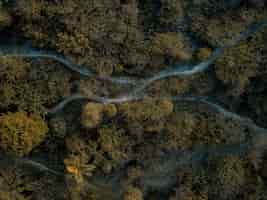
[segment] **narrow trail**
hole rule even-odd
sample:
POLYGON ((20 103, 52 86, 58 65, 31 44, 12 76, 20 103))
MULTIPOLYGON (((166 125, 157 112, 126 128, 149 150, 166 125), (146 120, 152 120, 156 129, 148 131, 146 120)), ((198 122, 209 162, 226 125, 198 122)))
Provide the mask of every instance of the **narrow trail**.
POLYGON ((64 56, 60 54, 53 51, 48 51, 37 49, 32 47, 28 44, 23 45, 11 44, 0 44, 0 56, 7 57, 37 58, 47 59, 51 59, 56 61, 60 63, 67 68, 73 71, 78 73, 83 76, 96 78, 100 80, 104 80, 109 81, 115 84, 124 85, 136 85, 132 92, 133 93, 137 93, 142 91, 154 82, 163 79, 174 76, 189 76, 200 73, 206 70, 209 66, 213 64, 215 60, 219 58, 223 54, 224 50, 228 49, 237 45, 242 41, 245 40, 257 32, 267 27, 267 18, 260 22, 251 24, 237 37, 231 42, 215 49, 210 57, 206 60, 194 66, 186 65, 169 66, 166 70, 163 70, 150 77, 145 78, 141 80, 135 77, 123 76, 119 77, 107 76, 99 76, 92 71, 87 67, 75 64, 68 59, 64 56))
MULTIPOLYGON (((236 113, 230 111, 226 109, 218 104, 211 101, 209 97, 205 96, 178 96, 176 97, 162 97, 154 98, 154 100, 169 100, 173 101, 192 102, 196 104, 204 104, 225 117, 239 122, 239 123, 243 125, 248 126, 252 129, 258 132, 266 132, 267 134, 267 129, 262 128, 257 125, 250 119, 246 117, 241 116, 236 113)), ((49 110, 48 113, 52 115, 57 113, 61 111, 66 105, 73 101, 78 100, 92 101, 105 104, 108 103, 120 104, 121 103, 135 101, 143 100, 149 97, 144 95, 142 96, 136 96, 129 97, 131 96, 125 97, 126 96, 115 98, 110 98, 96 97, 98 96, 92 97, 87 97, 82 95, 76 94, 75 95, 69 96, 55 107, 54 108, 49 110)))
POLYGON ((28 44, 23 45, 19 45, 12 43, 10 44, 0 44, 0 56, 3 57, 10 57, 19 58, 17 57, 26 58, 30 58, 49 59, 53 60, 61 64, 68 69, 81 75, 86 77, 93 78, 104 81, 108 81, 115 84, 122 85, 131 85, 136 84, 136 80, 135 78, 127 77, 115 77, 103 76, 99 76, 92 71, 88 68, 84 66, 78 65, 74 63, 68 59, 64 56, 56 52, 52 51, 48 51, 42 50, 32 47, 28 44))
POLYGON ((52 175, 59 176, 63 176, 64 174, 63 172, 59 172, 53 169, 52 169, 41 163, 28 158, 19 157, 10 155, 5 155, 7 154, 0 153, 0 172, 2 168, 8 168, 8 166, 13 167, 31 167, 40 171, 41 172, 48 173, 52 175))
MULTIPOLYGON (((144 161, 142 165, 146 166, 144 175, 139 182, 142 186, 144 194, 151 189, 156 190, 160 190, 168 188, 174 185, 176 180, 174 175, 177 169, 189 166, 199 167, 210 155, 214 158, 218 158, 229 155, 245 156, 250 151, 254 149, 258 151, 262 149, 257 148, 258 145, 259 147, 267 146, 267 129, 257 126, 251 119, 244 117, 238 115, 225 109, 217 104, 209 101, 208 97, 197 97, 172 97, 171 100, 176 101, 189 102, 194 104, 203 104, 211 108, 211 111, 219 114, 226 118, 239 123, 252 132, 252 138, 245 143, 239 144, 207 146, 205 147, 197 147, 190 150, 166 152, 157 158, 152 160, 153 164, 148 163, 151 161, 144 161), (256 137, 261 136, 260 140, 256 137)), ((85 184, 92 188, 100 188, 98 187, 111 188, 113 192, 116 190, 118 195, 122 194, 121 187, 121 180, 126 172, 124 167, 128 162, 124 162, 121 167, 110 175, 104 177, 100 176, 94 176, 84 183, 85 184)), ((1 164, 3 162, 17 164, 22 167, 26 165, 47 173, 58 176, 64 177, 64 172, 59 171, 49 168, 45 165, 29 158, 19 158, 2 155, 0 157, 0 166, 6 166, 1 164)), ((75 98, 82 98, 82 96, 76 96, 75 98)))
MULTIPOLYGON (((0 56, 9 57, 35 58, 50 59, 57 61, 69 69, 78 73, 83 76, 95 78, 102 80, 109 81, 115 84, 124 85, 134 85, 134 88, 126 94, 114 98, 94 96, 90 97, 77 94, 73 94, 65 99, 53 108, 48 110, 47 114, 53 115, 63 110, 71 102, 80 100, 93 101, 105 104, 111 103, 118 104, 126 102, 141 100, 148 97, 142 92, 154 82, 163 79, 174 76, 182 77, 189 76, 203 72, 211 66, 215 60, 222 56, 225 50, 234 46, 261 30, 267 27, 267 19, 265 19, 259 23, 252 24, 232 42, 221 47, 216 48, 208 59, 194 66, 186 65, 171 68, 159 72, 153 76, 142 79, 138 79, 131 77, 100 77, 85 67, 76 65, 63 56, 54 52, 40 50, 32 48, 28 46, 4 45, 0 45, 0 56)), ((254 147, 249 142, 244 144, 238 144, 229 146, 215 147, 210 147, 198 149, 193 149, 192 151, 174 152, 170 152, 158 159, 158 163, 154 163, 151 168, 147 168, 144 176, 141 181, 145 191, 150 188, 159 189, 168 187, 174 184, 176 179, 172 176, 178 168, 187 165, 191 165, 198 166, 209 155, 218 156, 230 155, 235 154, 242 155, 254 147)), ((261 134, 267 140, 267 130, 257 125, 250 119, 227 110, 218 104, 210 101, 209 97, 198 96, 194 97, 187 96, 171 97, 172 98, 162 97, 157 99, 169 99, 173 101, 180 101, 191 102, 195 104, 204 104, 211 108, 216 112, 229 119, 235 120, 255 133, 254 138, 261 134)), ((28 158, 21 158, 11 157, 4 155, 0 155, 0 170, 3 162, 29 166, 54 175, 64 176, 64 172, 59 172, 28 158)), ((98 186, 103 179, 105 186, 108 182, 113 187, 119 187, 118 176, 123 172, 118 172, 113 175, 114 178, 104 179, 95 177, 98 186)))
MULTIPOLYGON (((218 159, 218 158, 230 155, 242 156, 246 156, 249 151, 253 149, 255 144, 248 143, 241 144, 225 145, 221 145, 214 147, 208 147, 194 148, 193 150, 175 151, 165 153, 161 156, 150 161, 144 161, 143 165, 147 167, 144 168, 144 176, 140 178, 140 183, 142 187, 144 194, 151 190, 155 191, 160 191, 171 187, 175 185, 176 177, 174 176, 179 168, 189 167, 191 166, 195 168, 202 166, 203 162, 207 161, 210 157, 218 159)), ((121 195, 123 191, 122 190, 121 180, 126 173, 124 166, 123 166, 116 171, 107 176, 93 176, 83 183, 89 186, 87 187, 94 188, 97 190, 101 190, 101 188, 111 189, 113 192, 116 191, 116 195, 121 195)), ((43 164, 27 158, 19 158, 1 155, 0 164, 0 172, 2 167, 14 166, 15 165, 21 167, 31 167, 44 173, 48 173, 54 176, 62 177, 64 181, 64 172, 54 170, 49 168, 43 164)), ((267 142, 267 133, 265 136, 267 142)))
MULTIPOLYGON (((267 27, 267 18, 262 21, 263 22, 250 24, 247 29, 243 32, 235 39, 231 42, 222 47, 219 47, 213 51, 212 55, 206 60, 190 68, 189 66, 184 66, 170 70, 164 70, 153 76, 149 78, 143 80, 141 85, 137 85, 134 89, 127 94, 122 95, 114 98, 94 96, 90 97, 78 94, 71 95, 65 99, 53 108, 46 112, 51 115, 55 114, 61 111, 65 106, 74 101, 81 100, 94 101, 100 103, 106 104, 111 103, 118 104, 126 102, 136 101, 141 100, 147 97, 146 94, 142 93, 146 87, 147 87, 155 81, 166 78, 172 76, 189 76, 198 73, 202 72, 208 68, 213 62, 223 54, 224 50, 233 47, 254 34, 259 31, 267 27)), ((248 125, 254 129, 262 132, 262 131, 266 132, 266 130, 262 128, 257 126, 252 120, 238 115, 225 109, 219 105, 208 100, 208 97, 184 97, 176 97, 168 98, 171 100, 187 101, 191 101, 197 103, 203 103, 213 108, 223 115, 232 119, 237 120, 244 125, 248 125)), ((167 97, 160 97, 160 99, 168 99, 167 97)))
POLYGON ((213 64, 215 60, 222 56, 225 50, 235 46, 241 42, 254 34, 259 31, 267 27, 267 18, 262 21, 263 22, 250 24, 247 29, 231 42, 221 47, 216 48, 208 59, 193 66, 187 65, 176 65, 179 67, 173 67, 166 70, 161 71, 152 76, 138 81, 133 79, 129 77, 110 77, 105 79, 113 80, 114 83, 127 84, 131 83, 135 87, 127 93, 114 98, 104 97, 88 97, 75 94, 67 98, 60 103, 56 106, 48 111, 48 113, 53 114, 60 111, 66 105, 72 101, 80 99, 86 99, 103 103, 121 103, 131 101, 139 100, 143 98, 144 94, 142 94, 146 88, 150 86, 154 82, 163 79, 175 76, 178 77, 182 77, 191 76, 202 72, 206 70, 213 64))

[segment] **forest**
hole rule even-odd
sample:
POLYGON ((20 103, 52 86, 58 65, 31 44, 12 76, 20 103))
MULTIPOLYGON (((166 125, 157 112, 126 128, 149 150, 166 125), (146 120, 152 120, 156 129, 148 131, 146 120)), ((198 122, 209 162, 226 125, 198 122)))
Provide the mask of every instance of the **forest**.
POLYGON ((215 200, 267 200, 267 0, 65 0, 0 0, 0 200, 215 200))

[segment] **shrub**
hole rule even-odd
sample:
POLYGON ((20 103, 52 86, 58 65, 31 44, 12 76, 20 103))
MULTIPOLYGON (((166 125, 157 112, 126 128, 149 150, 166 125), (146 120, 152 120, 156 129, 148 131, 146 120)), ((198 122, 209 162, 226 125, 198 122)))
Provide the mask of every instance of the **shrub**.
POLYGON ((55 104, 63 97, 70 93, 70 87, 69 80, 72 74, 66 73, 65 69, 61 68, 55 70, 53 69, 59 65, 56 64, 50 65, 48 61, 42 61, 38 67, 36 63, 31 63, 23 59, 19 58, 14 58, 0 57, 0 108, 6 111, 9 111, 11 106, 15 110, 44 115, 46 111, 46 107, 51 106, 55 104))
POLYGON ((163 55, 171 57, 176 60, 189 60, 192 56, 188 49, 187 48, 186 40, 182 34, 180 32, 179 34, 174 32, 170 32, 166 33, 156 33, 154 37, 152 39, 152 51, 156 54, 163 55))
POLYGON ((230 155, 232 156, 227 156, 219 160, 215 163, 215 172, 214 176, 211 177, 213 185, 212 194, 214 191, 214 195, 223 199, 228 199, 235 196, 239 193, 242 186, 244 186, 246 179, 246 171, 244 167, 244 161, 237 156, 234 156, 230 155))
POLYGON ((24 112, 17 112, 15 113, 10 113, 4 114, 0 116, 0 146, 5 152, 15 154, 21 156, 26 155, 35 147, 41 143, 44 139, 48 131, 48 127, 44 121, 40 116, 36 115, 28 115, 24 112))
POLYGON ((164 25, 168 25, 168 26, 177 24, 177 22, 181 22, 183 20, 184 16, 183 1, 179 0, 161 0, 162 4, 161 8, 160 9, 160 19, 159 17, 160 22, 164 25))
POLYGON ((172 102, 168 100, 154 101, 148 100, 143 101, 130 103, 127 103, 120 105, 119 110, 125 115, 127 119, 136 121, 155 120, 159 120, 167 116, 173 111, 173 107, 174 107, 172 102))
POLYGON ((198 60, 202 61, 207 59, 211 56, 212 52, 212 51, 211 49, 206 47, 207 48, 203 47, 205 48, 200 48, 198 51, 196 56, 198 60))
POLYGON ((137 188, 133 187, 129 187, 127 191, 125 192, 123 196, 123 200, 143 200, 144 198, 143 199, 143 194, 141 190, 137 188))
POLYGON ((6 27, 11 25, 12 23, 12 18, 9 12, 3 8, 2 9, 0 4, 0 30, 6 27))
POLYGON ((243 93, 245 88, 249 83, 249 79, 256 76, 258 68, 258 64, 255 60, 257 57, 257 51, 254 46, 254 44, 249 44, 244 42, 239 45, 225 51, 224 55, 215 62, 215 72, 218 79, 220 80, 231 89, 235 89, 234 90, 233 94, 238 95, 243 93))
POLYGON ((113 117, 117 114, 117 110, 115 105, 111 104, 103 105, 105 104, 89 102, 83 108, 83 110, 81 116, 81 122, 83 126, 83 127, 88 128, 88 129, 97 127, 102 121, 104 116, 109 117, 109 118, 113 117))

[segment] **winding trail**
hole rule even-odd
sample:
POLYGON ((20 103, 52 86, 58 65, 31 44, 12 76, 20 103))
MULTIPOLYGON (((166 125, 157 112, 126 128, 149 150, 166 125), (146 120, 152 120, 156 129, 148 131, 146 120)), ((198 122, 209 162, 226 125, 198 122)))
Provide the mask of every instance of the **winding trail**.
MULTIPOLYGON (((226 109, 218 104, 210 100, 210 98, 206 96, 178 96, 176 97, 157 97, 153 99, 156 100, 167 100, 185 102, 191 102, 195 104, 203 104, 214 110, 215 112, 219 113, 226 118, 237 121, 241 124, 254 130, 257 132, 262 133, 267 133, 267 129, 260 127, 254 123, 251 119, 239 115, 226 109)), ((134 96, 126 98, 125 96, 114 98, 110 98, 96 97, 98 96, 92 97, 87 97, 82 95, 76 94, 71 96, 70 96, 61 102, 56 106, 48 111, 47 113, 52 115, 57 113, 61 111, 66 105, 76 100, 94 101, 94 102, 107 104, 108 103, 119 104, 127 102, 135 101, 139 101, 143 100, 149 97, 144 95, 142 96, 134 96)))
MULTIPOLYGON (((213 64, 215 60, 222 56, 225 50, 235 46, 241 42, 254 34, 259 31, 267 27, 267 18, 262 21, 263 22, 250 24, 247 29, 231 42, 221 47, 216 48, 208 59, 198 64, 192 66, 187 64, 183 65, 176 65, 176 67, 170 67, 166 70, 163 70, 154 75, 150 77, 139 80, 135 79, 131 77, 97 77, 103 80, 107 80, 117 84, 131 84, 135 87, 127 93, 114 98, 104 97, 87 97, 80 95, 75 94, 67 98, 60 103, 52 109, 48 110, 48 114, 54 114, 59 111, 63 109, 65 105, 75 100, 82 100, 86 99, 103 103, 121 103, 129 101, 139 100, 143 98, 143 94, 141 94, 146 88, 154 82, 163 79, 170 77, 176 76, 180 77, 191 76, 202 72, 209 68, 213 64)), ((20 53, 16 53, 15 48, 11 48, 11 51, 7 51, 10 52, 5 54, 0 54, 0 55, 13 56, 32 56, 55 59, 69 68, 83 75, 90 77, 96 76, 85 68, 81 68, 80 66, 74 65, 63 57, 59 55, 52 54, 46 53, 42 53, 42 51, 36 51, 29 49, 29 51, 24 52, 26 48, 21 49, 20 53)))
POLYGON ((187 65, 177 65, 177 67, 172 67, 166 70, 161 71, 151 77, 145 79, 141 85, 136 87, 133 91, 133 93, 138 93, 143 91, 143 90, 154 82, 158 80, 164 79, 169 77, 176 76, 182 77, 194 75, 202 72, 209 68, 209 66, 213 64, 218 58, 222 56, 224 51, 237 45, 242 41, 245 40, 251 36, 267 27, 267 18, 262 21, 262 22, 250 24, 241 34, 228 44, 225 44, 224 46, 216 48, 208 59, 198 64, 193 66, 187 65))
MULTIPOLYGON (((131 77, 96 77, 96 74, 91 71, 87 68, 82 66, 76 65, 63 56, 54 52, 40 50, 32 48, 26 45, 25 46, 7 45, 1 45, 0 50, 0 56, 11 57, 36 58, 52 59, 60 63, 69 69, 87 77, 93 77, 102 80, 106 80, 116 84, 126 85, 130 84, 136 86, 127 94, 113 98, 93 96, 89 97, 78 94, 73 94, 65 99, 56 106, 48 111, 47 113, 53 115, 60 111, 71 102, 79 100, 93 101, 105 104, 111 103, 118 104, 125 102, 135 101, 145 99, 146 95, 141 93, 150 85, 155 81, 174 76, 190 76, 204 71, 210 67, 223 53, 225 49, 231 48, 267 26, 267 19, 265 19, 261 22, 250 25, 248 28, 229 44, 216 48, 207 60, 193 66, 188 65, 176 66, 160 72, 150 77, 139 80, 131 77)), ((212 148, 193 149, 193 151, 173 152, 161 157, 157 164, 153 163, 152 168, 147 168, 145 175, 141 181, 145 190, 148 188, 152 188, 161 189, 174 184, 175 180, 173 176, 178 167, 186 165, 199 165, 210 154, 217 156, 221 156, 231 154, 242 154, 248 151, 252 147, 250 143, 238 144, 231 146, 216 147, 212 148)), ((209 100, 209 97, 185 97, 184 96, 167 98, 162 97, 158 99, 169 99, 175 101, 182 101, 191 102, 195 104, 204 104, 208 106, 225 117, 239 122, 242 126, 247 127, 256 133, 254 137, 258 135, 262 135, 267 138, 267 130, 255 124, 252 120, 227 110, 221 106, 209 100)), ((28 165, 55 175, 64 175, 64 173, 53 170, 40 163, 27 158, 17 158, 5 157, 5 155, 0 155, 0 163, 4 162, 8 162, 9 159, 16 163, 24 165, 28 165)), ((114 187, 119 186, 118 177, 114 176, 115 179, 104 180, 109 182, 114 187)), ((99 182, 100 178, 95 178, 99 182)))
POLYGON ((154 75, 150 77, 144 78, 144 80, 137 79, 133 77, 126 76, 116 77, 103 76, 99 76, 92 71, 88 69, 88 67, 78 65, 72 62, 64 56, 54 51, 46 51, 31 47, 29 44, 22 45, 12 44, 4 44, 0 45, 0 56, 11 57, 34 58, 52 59, 60 63, 67 68, 78 73, 83 76, 96 78, 100 80, 104 80, 109 81, 115 84, 126 85, 138 85, 133 89, 133 93, 136 93, 142 91, 152 83, 158 80, 174 76, 188 76, 203 72, 205 70, 218 58, 223 54, 224 50, 233 47, 254 34, 259 31, 263 29, 267 26, 267 18, 258 23, 253 23, 248 26, 242 33, 231 42, 221 47, 216 48, 213 52, 211 56, 205 61, 193 66, 187 65, 183 65, 171 66, 166 69, 168 70, 163 70, 154 75))
POLYGON ((41 172, 46 172, 53 175, 58 176, 63 176, 64 174, 64 173, 56 171, 57 170, 52 169, 41 163, 28 158, 24 158, 10 155, 5 155, 7 154, 0 153, 0 172, 2 168, 8 168, 9 166, 13 167, 20 166, 26 166, 31 167, 35 169, 37 169, 41 172))
MULTIPOLYGON (((145 166, 144 170, 144 175, 140 179, 140 184, 141 184, 143 193, 145 194, 152 189, 154 191, 161 191, 165 189, 169 188, 175 185, 176 181, 176 176, 173 175, 176 174, 177 170, 181 168, 193 166, 194 168, 201 167, 203 162, 207 161, 208 158, 218 158, 230 155, 245 156, 248 152, 254 148, 254 144, 248 143, 243 144, 221 145, 216 146, 212 147, 203 147, 193 148, 193 150, 176 151, 168 152, 163 153, 162 155, 152 160, 143 161, 142 165, 145 166)), ((115 195, 119 196, 123 193, 122 189, 121 180, 125 176, 126 170, 123 165, 119 170, 115 171, 111 174, 107 176, 98 175, 92 177, 87 181, 83 184, 88 184, 89 188, 99 188, 101 191, 101 188, 111 189, 111 193, 117 191, 115 195)), ((46 173, 64 178, 64 172, 54 170, 47 167, 43 164, 27 158, 19 158, 1 155, 0 163, 0 172, 1 170, 1 166, 5 167, 17 165, 21 167, 28 166, 46 173)), ((267 134, 265 134, 266 142, 267 140, 267 134)))
POLYGON ((80 74, 81 75, 91 77, 93 76, 92 72, 88 69, 75 64, 70 61, 63 56, 54 52, 47 51, 36 49, 32 47, 27 44, 23 45, 9 44, 1 44, 0 49, 0 56, 7 57, 13 57, 30 58, 34 58, 51 59, 56 61, 60 63, 67 68, 80 74))
POLYGON ((139 96, 123 95, 118 97, 112 98, 107 97, 91 96, 90 97, 80 94, 74 94, 68 97, 67 97, 59 103, 54 107, 50 109, 47 110, 47 114, 50 115, 54 115, 61 111, 70 103, 74 101, 91 101, 104 104, 110 104, 108 103, 118 104, 126 102, 134 101, 143 99, 144 98, 143 96, 139 96))
MULTIPOLYGON (((111 103, 118 104, 126 102, 141 100, 147 97, 144 93, 141 94, 142 91, 151 84, 156 81, 162 79, 172 76, 188 76, 202 72, 208 68, 213 62, 223 54, 224 50, 232 47, 251 36, 257 32, 267 27, 267 18, 262 21, 262 22, 249 25, 247 29, 243 32, 235 39, 230 43, 222 47, 219 47, 213 51, 212 55, 206 60, 192 67, 184 65, 184 66, 178 68, 174 68, 170 70, 164 70, 153 76, 143 80, 141 85, 137 84, 135 88, 127 94, 122 95, 114 98, 93 96, 89 97, 78 94, 71 95, 65 99, 53 108, 46 113, 53 115, 60 111, 68 104, 73 101, 80 100, 86 100, 93 101, 105 104, 111 103)), ((208 100, 208 97, 173 97, 172 99, 182 101, 188 101, 204 103, 220 112, 225 116, 229 117, 234 120, 238 120, 241 124, 248 125, 254 129, 261 132, 266 132, 266 130, 258 126, 251 120, 238 115, 235 113, 228 111, 219 105, 212 102, 208 100)), ((164 99, 164 96, 159 98, 164 99)))
POLYGON ((72 71, 73 71, 83 76, 94 78, 105 81, 108 81, 115 84, 122 85, 131 85, 136 84, 137 80, 135 78, 127 77, 115 77, 103 76, 99 76, 92 71, 88 68, 84 66, 78 65, 72 62, 64 56, 54 51, 50 51, 42 50, 35 48, 32 47, 28 44, 23 45, 19 45, 12 43, 14 44, 0 44, 0 56, 5 57, 14 57, 29 58, 50 59, 60 63, 61 64, 72 71))
POLYGON ((256 133, 261 134, 267 134, 267 129, 263 128, 259 126, 251 119, 237 114, 228 110, 216 103, 212 101, 211 101, 209 97, 201 96, 184 97, 178 96, 179 97, 174 97, 170 98, 171 100, 178 101, 192 102, 196 104, 202 104, 206 105, 214 111, 220 114, 226 118, 236 121, 240 124, 245 127, 247 127, 256 133))
MULTIPOLYGON (((228 145, 221 145, 202 147, 197 147, 190 150, 166 152, 151 161, 143 161, 142 165, 147 166, 143 169, 145 170, 144 175, 140 180, 144 194, 145 194, 152 189, 160 191, 173 186, 176 182, 176 177, 174 175, 179 168, 188 167, 186 166, 200 167, 205 160, 211 156, 217 158, 229 155, 245 156, 250 151, 254 149, 261 151, 264 146, 267 146, 267 129, 257 126, 251 119, 244 117, 238 115, 225 109, 219 105, 208 100, 208 97, 197 97, 172 97, 171 100, 174 101, 190 102, 194 104, 204 104, 211 108, 212 112, 216 112, 222 116, 237 122, 252 132, 252 139, 251 139, 245 143, 240 144, 240 143, 228 145), (262 138, 257 139, 258 135, 262 138)), ((108 176, 93 176, 86 183, 89 187, 98 188, 110 188, 113 192, 116 191, 116 195, 120 196, 122 192, 121 180, 126 172, 125 165, 130 161, 125 161, 119 169, 108 176)), ((0 170, 3 162, 14 162, 23 167, 25 165, 32 167, 41 171, 49 173, 57 176, 64 177, 64 172, 54 170, 49 168, 43 164, 27 158, 19 158, 2 155, 0 155, 0 170)), ((77 99, 86 98, 77 95, 72 97, 77 99)), ((96 97, 94 100, 98 100, 96 97)), ((101 98, 100 101, 104 101, 101 98)))

